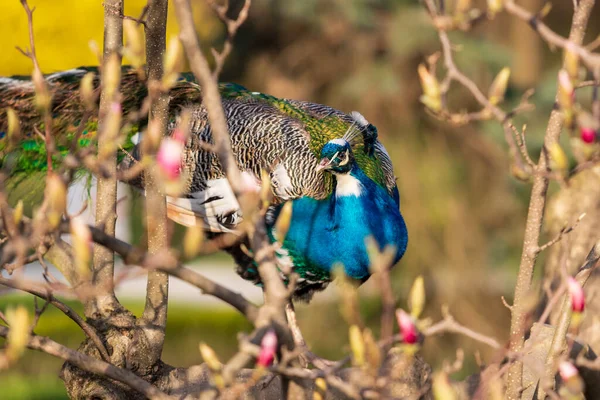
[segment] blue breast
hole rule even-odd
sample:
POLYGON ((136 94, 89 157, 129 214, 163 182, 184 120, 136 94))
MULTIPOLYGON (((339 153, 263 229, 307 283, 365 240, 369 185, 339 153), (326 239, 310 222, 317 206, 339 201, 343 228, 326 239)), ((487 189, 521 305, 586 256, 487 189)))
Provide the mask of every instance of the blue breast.
POLYGON ((357 166, 350 173, 362 183, 363 187, 361 196, 336 196, 335 192, 326 199, 320 200, 304 197, 293 201, 291 226, 284 241, 283 247, 288 250, 294 262, 296 272, 302 277, 307 272, 314 277, 329 273, 334 265, 342 263, 348 276, 354 279, 363 280, 369 276, 369 260, 365 243, 365 239, 370 236, 374 237, 381 249, 387 245, 394 245, 396 249, 395 263, 402 257, 406 249, 408 237, 405 222, 399 210, 399 199, 389 195, 386 190, 369 179, 357 166))

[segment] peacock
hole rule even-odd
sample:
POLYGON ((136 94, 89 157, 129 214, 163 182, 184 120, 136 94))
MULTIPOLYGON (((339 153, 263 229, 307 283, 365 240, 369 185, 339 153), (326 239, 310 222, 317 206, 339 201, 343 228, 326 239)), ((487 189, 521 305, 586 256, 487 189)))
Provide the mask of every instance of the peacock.
MULTIPOLYGON (((276 247, 281 270, 298 273, 293 298, 309 301, 314 293, 325 289, 332 279, 332 267, 342 265, 347 276, 361 283, 370 277, 366 238, 372 236, 381 248, 387 245, 395 246, 394 264, 402 257, 407 247, 407 229, 400 210, 400 199, 390 157, 378 139, 377 129, 358 112, 347 114, 327 106, 304 101, 282 99, 266 94, 250 91, 238 84, 224 83, 219 88, 230 134, 232 149, 239 168, 246 179, 260 186, 261 171, 268 171, 274 200, 265 218, 271 241, 276 242, 275 222, 287 201, 292 203, 291 223, 282 244, 276 247)), ((188 178, 182 195, 167 198, 168 217, 185 226, 200 224, 211 236, 233 231, 244 218, 217 156, 204 144, 213 142, 206 109, 202 103, 202 91, 190 73, 184 73, 169 94, 169 135, 175 130, 183 110, 189 111, 191 133, 186 143, 181 168, 188 178)), ((0 164, 9 177, 4 186, 15 196, 24 197, 40 190, 30 190, 31 177, 48 168, 44 142, 36 132, 41 123, 34 102, 35 93, 33 83, 24 77, 0 78, 0 164), (17 146, 9 146, 6 136, 8 121, 3 108, 15 109, 20 119, 22 135, 17 146)), ((96 118, 83 119, 84 109, 78 92, 81 79, 90 72, 97 72, 95 67, 83 67, 45 76, 53 94, 52 107, 56 149, 60 155, 51 161, 57 165, 71 151, 74 138, 79 146, 93 146, 98 128, 96 118)), ((134 69, 123 66, 121 88, 124 115, 139 109, 147 93, 146 83, 134 69)), ((135 163, 140 149, 135 138, 144 132, 147 121, 139 121, 129 127, 129 140, 122 144, 118 167, 125 171, 135 163)), ((239 276, 258 285, 262 284, 254 260, 238 245, 225 249, 234 256, 239 276)), ((143 187, 143 181, 136 179, 130 184, 143 187)), ((97 91, 100 83, 96 76, 94 84, 97 91)))

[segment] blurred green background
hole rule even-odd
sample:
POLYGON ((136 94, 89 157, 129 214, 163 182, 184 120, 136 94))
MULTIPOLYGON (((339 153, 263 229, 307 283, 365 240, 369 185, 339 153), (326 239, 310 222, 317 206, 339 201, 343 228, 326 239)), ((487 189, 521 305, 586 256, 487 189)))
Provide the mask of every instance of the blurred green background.
MULTIPOLYGON (((510 300, 518 264, 530 186, 511 178, 507 153, 500 126, 495 121, 454 128, 427 115, 417 98, 421 95, 416 66, 439 49, 437 38, 421 5, 415 0, 253 0, 250 16, 237 35, 234 50, 220 79, 239 83, 249 88, 277 96, 323 103, 348 112, 358 109, 377 129, 393 160, 401 195, 401 207, 408 224, 410 237, 407 254, 393 272, 393 283, 399 306, 406 305, 406 295, 414 278, 421 273, 425 277, 428 301, 426 315, 437 319, 444 303, 460 322, 504 341, 508 335, 509 312, 501 303, 501 295, 510 300)), ((509 66, 513 72, 504 107, 516 106, 528 87, 536 90, 532 100, 537 109, 517 118, 517 125, 527 122, 528 145, 534 157, 539 153, 547 118, 553 104, 560 53, 551 51, 524 23, 501 14, 491 21, 485 19, 469 33, 455 32, 450 36, 457 47, 456 60, 460 68, 477 82, 484 92, 503 66, 509 66)), ((99 0, 30 0, 30 4, 37 7, 34 21, 39 62, 45 73, 96 63, 87 42, 102 39, 102 6, 99 0)), ((214 347, 224 360, 236 351, 236 331, 249 331, 249 325, 230 308, 193 306, 175 302, 170 306, 164 360, 180 367, 201 361, 196 347, 201 339, 214 347)), ((0 373, 0 388, 12 398, 60 398, 66 396, 57 375, 61 362, 43 354, 28 352, 15 368, 0 373)), ((299 306, 299 322, 313 350, 324 357, 340 357, 347 349, 347 331, 334 295, 321 295, 311 304, 299 306)), ((4 0, 0 6, 0 75, 29 74, 32 66, 13 46, 28 47, 26 18, 18 0, 4 0)), ((483 360, 491 356, 489 350, 463 338, 448 335, 427 341, 422 354, 434 365, 454 357, 456 347, 463 347, 467 354, 462 376, 476 369, 474 353, 479 350, 483 360)), ((83 338, 73 323, 51 308, 43 317, 36 332, 75 348, 83 338)), ((197 27, 205 45, 221 47, 224 30, 202 1, 195 1, 197 27)), ((361 289, 363 315, 375 331, 379 326, 379 301, 376 286, 371 282, 361 289)), ((567 35, 573 8, 571 1, 556 1, 546 21, 560 34, 567 35)), ((465 89, 454 87, 448 100, 455 111, 479 109, 465 89)), ((145 0, 125 0, 127 15, 138 16, 145 0)), ((12 295, 0 297, 0 309, 20 301, 32 304, 30 299, 12 295)), ((596 8, 587 40, 597 37, 600 14, 596 8)), ((524 0, 519 3, 533 11, 541 9, 543 0, 524 0)), ((170 13, 168 35, 177 34, 174 12, 170 13)), ((138 314, 143 306, 140 299, 127 304, 138 314)), ((446 1, 447 10, 453 10, 453 1, 446 1)), ((485 2, 473 1, 484 9, 485 2)), ((249 285, 241 279, 234 284, 249 285)))

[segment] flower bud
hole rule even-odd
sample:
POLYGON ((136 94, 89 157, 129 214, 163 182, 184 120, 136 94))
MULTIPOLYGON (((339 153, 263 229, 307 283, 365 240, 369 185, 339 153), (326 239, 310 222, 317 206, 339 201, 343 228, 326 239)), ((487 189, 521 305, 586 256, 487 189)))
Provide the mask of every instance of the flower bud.
POLYGON ((579 77, 579 56, 576 52, 574 43, 568 42, 565 48, 564 61, 564 65, 567 72, 572 81, 577 81, 579 77))
POLYGON ((433 396, 435 400, 454 400, 458 399, 457 393, 452 386, 449 379, 448 375, 444 372, 438 372, 434 374, 432 387, 433 391, 433 396))
POLYGON ((103 145, 99 147, 99 158, 103 159, 113 154, 118 148, 121 142, 119 135, 121 130, 122 112, 122 105, 118 102, 111 103, 106 117, 104 123, 101 128, 101 135, 107 139, 103 141, 103 145))
POLYGON ((587 127, 581 127, 580 130, 580 137, 583 142, 589 144, 593 143, 596 139, 596 133, 594 129, 587 127))
POLYGON ((494 18, 496 14, 502 10, 504 6, 504 0, 487 0, 488 14, 489 18, 494 18))
POLYGON ((496 105, 502 102, 504 98, 508 83, 510 75, 510 70, 508 67, 504 67, 498 74, 495 78, 490 87, 489 92, 489 100, 491 104, 496 105))
POLYGON ((163 89, 169 89, 175 85, 179 76, 179 72, 183 69, 184 59, 184 54, 182 44, 178 38, 172 38, 169 42, 167 50, 164 54, 163 61, 164 72, 162 80, 163 89))
POLYGON ((564 384, 568 391, 572 394, 579 394, 583 392, 584 388, 584 383, 577 369, 571 362, 567 361, 561 361, 559 365, 559 374, 564 384))
POLYGON ((424 281, 422 276, 418 276, 415 280, 411 288, 409 295, 409 306, 411 311, 411 315, 415 318, 418 318, 421 314, 423 310, 425 303, 425 294, 424 281))
POLYGON ((201 342, 199 345, 199 350, 203 359, 208 367, 212 371, 221 371, 222 365, 219 359, 213 349, 205 343, 201 342))
POLYGON ((86 222, 80 217, 72 217, 70 223, 70 228, 72 239, 72 244, 76 267, 79 273, 83 277, 87 277, 90 273, 90 265, 92 253, 92 237, 91 232, 86 222))
POLYGON ((353 356, 353 361, 354 365, 359 366, 363 366, 365 363, 365 346, 364 339, 362 333, 360 329, 357 325, 351 325, 349 329, 349 339, 352 352, 353 356))
POLYGON ((579 313, 583 312, 585 307, 585 297, 583 289, 577 280, 572 277, 568 277, 567 280, 568 291, 570 298, 572 311, 579 313))
POLYGON ((548 150, 550 157, 550 166, 552 170, 564 175, 568 167, 568 161, 567 157, 562 148, 558 142, 555 142, 550 145, 548 150))
POLYGON ((573 117, 574 111, 573 112, 574 100, 574 88, 571 80, 567 71, 563 69, 560 69, 558 77, 558 103, 564 115, 566 125, 571 126, 573 121, 573 117))
POLYGON ((121 76, 121 61, 119 55, 116 53, 111 53, 105 63, 103 68, 102 79, 102 87, 105 96, 109 99, 114 99, 117 93, 120 84, 121 76))
POLYGON ((95 92, 94 86, 94 82, 95 74, 92 72, 87 72, 82 79, 80 85, 80 95, 83 103, 87 111, 90 112, 94 111, 96 107, 96 102, 97 96, 95 92))
POLYGON ((29 315, 25 307, 20 305, 15 308, 7 308, 5 315, 10 328, 7 338, 7 342, 6 355, 10 362, 13 362, 19 359, 25 350, 30 338, 30 320, 29 315))
POLYGON ((13 220, 16 225, 17 225, 21 222, 23 215, 24 204, 22 199, 20 199, 16 205, 13 211, 13 220))
POLYGON ((18 142, 20 135, 20 121, 18 116, 14 109, 8 107, 6 110, 8 126, 7 132, 8 140, 10 144, 15 144, 18 142))
POLYGON ((274 233, 277 240, 282 244, 289 230, 291 222, 292 214, 292 202, 288 201, 283 205, 281 210, 277 218, 274 229, 274 233))
POLYGON ((326 398, 327 384, 324 378, 320 377, 315 380, 315 386, 312 400, 323 400, 326 398))
POLYGON ((36 105, 42 114, 50 111, 52 99, 48 85, 42 73, 38 68, 34 68, 32 75, 32 80, 34 84, 35 94, 35 101, 36 105))
POLYGON ((414 322, 413 318, 402 309, 398 309, 396 312, 397 321, 399 326, 403 342, 407 344, 413 344, 417 343, 418 339, 418 332, 414 322))
POLYGON ((186 234, 185 233, 183 247, 185 259, 190 259, 194 258, 198 254, 202 247, 204 240, 204 231, 203 226, 198 224, 187 227, 186 234))
POLYGON ((278 341, 277 336, 274 330, 270 328, 265 334, 262 339, 260 351, 257 360, 257 366, 265 368, 269 366, 273 363, 277 351, 278 341))
POLYGON ((124 52, 133 67, 138 68, 144 64, 144 39, 139 24, 131 20, 123 20, 123 27, 126 40, 126 45, 124 48, 124 52))
POLYGON ((177 140, 170 138, 163 138, 162 142, 156 155, 156 160, 160 170, 166 177, 167 179, 174 180, 180 176, 181 172, 181 167, 183 156, 184 144, 177 140))
POLYGON ((60 223, 61 219, 66 207, 67 189, 60 176, 54 173, 50 173, 47 175, 46 184, 45 197, 48 203, 47 204, 46 217, 51 228, 56 228, 60 223))
POLYGON ((421 84, 424 94, 420 98, 421 102, 430 109, 435 112, 441 111, 441 93, 438 81, 436 77, 430 73, 424 64, 420 64, 418 68, 418 73, 420 78, 421 84))

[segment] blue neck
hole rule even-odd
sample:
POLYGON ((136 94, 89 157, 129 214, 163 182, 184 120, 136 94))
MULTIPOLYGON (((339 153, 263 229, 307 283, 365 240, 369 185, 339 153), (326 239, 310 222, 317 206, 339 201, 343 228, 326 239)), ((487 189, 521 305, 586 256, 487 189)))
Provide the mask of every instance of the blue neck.
POLYGON ((337 176, 336 186, 332 194, 327 199, 317 200, 306 197, 294 200, 291 225, 283 245, 293 259, 296 271, 303 277, 308 270, 309 275, 328 275, 335 264, 342 263, 347 275, 354 279, 363 280, 369 277, 369 261, 364 239, 372 235, 381 248, 389 244, 394 245, 397 251, 394 263, 400 259, 406 250, 407 240, 407 231, 396 200, 382 187, 373 182, 354 164, 349 176, 337 176), (347 194, 352 192, 357 180, 362 191, 359 195, 347 194))

